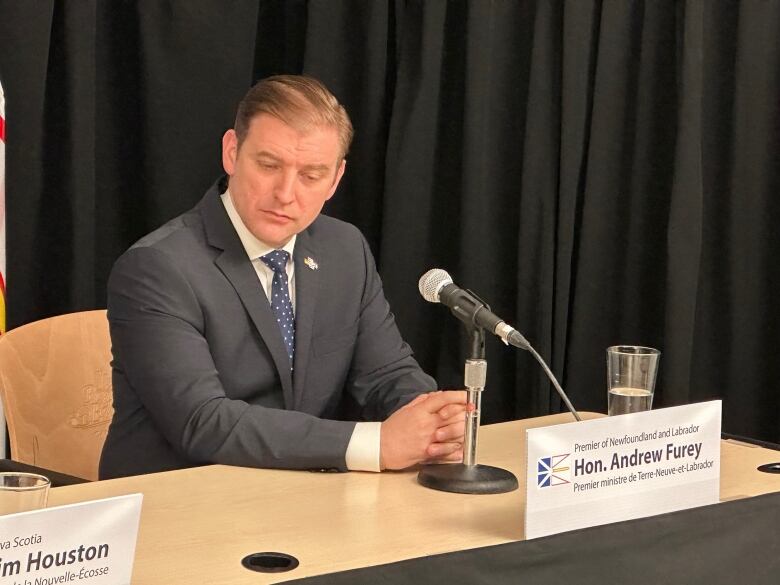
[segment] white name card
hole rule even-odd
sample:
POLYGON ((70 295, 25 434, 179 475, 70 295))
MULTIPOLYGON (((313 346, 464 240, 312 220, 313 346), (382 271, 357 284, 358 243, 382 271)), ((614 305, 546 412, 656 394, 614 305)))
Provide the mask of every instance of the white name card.
POLYGON ((0 516, 0 585, 53 585, 69 583, 91 585, 130 585, 142 500, 142 493, 0 516))
POLYGON ((719 502, 720 463, 721 400, 688 405, 527 430, 527 458, 525 536, 529 539, 581 528, 648 516, 719 502))

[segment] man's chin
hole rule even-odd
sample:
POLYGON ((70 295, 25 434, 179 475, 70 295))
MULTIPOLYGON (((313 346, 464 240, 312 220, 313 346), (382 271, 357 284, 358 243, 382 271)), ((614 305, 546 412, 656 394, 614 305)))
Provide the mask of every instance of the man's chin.
POLYGON ((253 231, 254 236, 263 243, 276 249, 281 248, 290 241, 295 232, 291 230, 266 230, 261 230, 253 231))

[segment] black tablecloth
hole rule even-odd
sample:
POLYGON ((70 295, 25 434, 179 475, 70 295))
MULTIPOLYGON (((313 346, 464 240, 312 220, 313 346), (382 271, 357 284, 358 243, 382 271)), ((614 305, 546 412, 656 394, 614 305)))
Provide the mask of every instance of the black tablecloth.
POLYGON ((565 533, 538 539, 415 559, 396 563, 291 581, 303 585, 412 584, 449 585, 501 584, 558 585, 566 584, 589 585, 627 584, 634 585, 678 584, 683 585, 778 585, 780 581, 780 492, 757 497, 565 533))

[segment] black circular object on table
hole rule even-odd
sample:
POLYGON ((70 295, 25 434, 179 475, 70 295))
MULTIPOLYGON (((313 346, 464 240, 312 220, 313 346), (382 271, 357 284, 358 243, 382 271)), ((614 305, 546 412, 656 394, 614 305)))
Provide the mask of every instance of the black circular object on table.
POLYGON ((285 553, 275 552, 260 552, 248 555, 243 558, 241 562, 244 567, 250 570, 267 573, 277 573, 289 571, 298 567, 299 563, 298 559, 285 553))
POLYGON ((479 464, 471 466, 461 464, 440 464, 424 465, 418 476, 418 483, 426 487, 442 491, 470 494, 496 494, 509 492, 518 488, 517 478, 509 471, 499 468, 479 464))
POLYGON ((771 463, 762 465, 757 468, 760 472, 780 474, 780 461, 775 463, 771 463))

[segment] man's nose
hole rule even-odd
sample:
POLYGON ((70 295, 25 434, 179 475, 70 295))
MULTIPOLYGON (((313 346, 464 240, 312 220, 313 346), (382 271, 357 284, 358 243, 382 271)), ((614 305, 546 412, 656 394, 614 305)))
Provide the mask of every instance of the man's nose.
POLYGON ((293 168, 292 170, 281 173, 277 181, 274 194, 276 198, 280 203, 287 204, 291 203, 295 198, 294 193, 296 174, 293 168))

